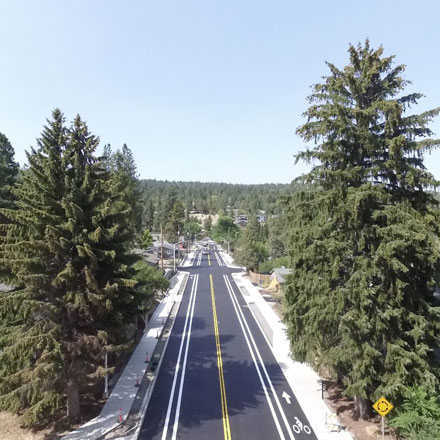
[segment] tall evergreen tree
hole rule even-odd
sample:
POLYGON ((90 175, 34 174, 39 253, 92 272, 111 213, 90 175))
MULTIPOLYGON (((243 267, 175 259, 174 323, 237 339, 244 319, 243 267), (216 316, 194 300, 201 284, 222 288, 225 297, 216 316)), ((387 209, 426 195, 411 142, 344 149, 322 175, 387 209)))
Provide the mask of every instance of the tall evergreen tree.
POLYGON ((185 212, 183 204, 178 200, 176 200, 173 205, 171 211, 169 211, 165 225, 163 230, 165 237, 169 242, 174 243, 178 241, 179 235, 183 230, 183 225, 185 216, 185 212))
POLYGON ((211 230, 212 226, 212 218, 210 215, 204 220, 203 227, 208 234, 211 230))
POLYGON ((116 179, 120 187, 126 202, 130 205, 132 212, 132 217, 135 229, 139 235, 142 231, 142 221, 143 207, 141 202, 142 198, 141 188, 137 173, 137 169, 133 154, 130 148, 125 143, 121 150, 117 150, 112 156, 111 164, 112 170, 115 174, 114 178, 116 179))
POLYGON ((29 168, 24 172, 20 183, 13 192, 17 200, 16 209, 1 209, 2 214, 8 219, 7 224, 3 223, 2 228, 6 233, 6 241, 2 242, 0 250, 0 263, 13 273, 16 290, 0 295, 0 407, 15 413, 24 412, 24 422, 30 424, 35 423, 40 416, 44 417, 54 412, 61 403, 62 350, 60 342, 61 326, 57 308, 54 304, 51 281, 54 277, 56 266, 60 267, 63 262, 53 258, 49 241, 49 237, 63 221, 63 211, 61 202, 64 192, 64 183, 61 160, 66 138, 63 115, 56 110, 38 142, 38 148, 28 154, 29 168))
POLYGON ((111 146, 110 144, 106 144, 103 148, 102 160, 104 168, 109 172, 113 170, 114 166, 114 158, 111 146))
MULTIPOLYGON (((18 165, 14 159, 14 151, 12 146, 6 136, 0 133, 0 208, 13 208, 15 199, 12 192, 13 185, 16 181, 19 169, 18 165)), ((10 281, 11 275, 4 267, 0 267, 0 279, 6 281, 10 281)), ((6 224, 9 220, 0 212, 0 224, 6 224)), ((5 233, 0 226, 0 243, 5 233)))
POLYGON ((321 84, 316 84, 309 99, 311 105, 305 114, 307 122, 296 131, 306 142, 314 141, 316 146, 297 155, 297 160, 314 161, 313 170, 300 180, 313 187, 308 191, 300 191, 291 197, 289 216, 291 242, 290 252, 294 274, 288 281, 286 297, 286 316, 293 355, 300 360, 307 360, 317 367, 324 365, 344 382, 346 395, 354 397, 357 415, 368 418, 369 401, 383 394, 397 400, 401 398, 406 386, 419 385, 432 391, 439 384, 431 366, 432 347, 438 342, 439 313, 432 305, 432 297, 439 266, 439 212, 437 202, 427 190, 438 184, 423 166, 423 155, 439 145, 439 141, 429 138, 432 134, 427 125, 440 109, 436 109, 417 115, 408 115, 406 110, 423 96, 417 93, 398 97, 408 82, 401 77, 405 66, 393 66, 393 57, 384 57, 382 48, 372 50, 367 40, 363 46, 349 46, 350 64, 342 70, 329 63, 330 73, 321 84))
MULTIPOLYGON (((7 138, 4 134, 0 133, 0 208, 10 208, 13 204, 13 198, 11 190, 13 185, 15 182, 18 174, 19 168, 18 164, 14 161, 14 151, 12 146, 7 138)), ((0 222, 3 222, 4 218, 0 215, 0 222)))
POLYGON ((147 230, 152 231, 153 231, 155 222, 155 210, 154 203, 152 199, 144 199, 143 204, 142 202, 143 208, 143 225, 147 230))
POLYGON ((0 262, 14 273, 16 290, 0 296, 0 407, 24 414, 24 423, 37 424, 66 403, 68 415, 74 419, 79 416, 81 394, 86 391, 86 381, 104 373, 102 363, 104 351, 112 350, 124 342, 123 330, 146 304, 145 292, 136 277, 135 258, 129 251, 133 247, 134 229, 130 217, 131 208, 121 197, 120 183, 110 176, 101 160, 93 156, 99 140, 89 132, 85 123, 78 116, 70 129, 66 129, 62 112, 55 110, 39 141, 37 149, 28 154, 29 166, 14 193, 17 198, 17 210, 3 209, 2 213, 14 223, 2 227, 6 230, 6 242, 0 246, 0 262))

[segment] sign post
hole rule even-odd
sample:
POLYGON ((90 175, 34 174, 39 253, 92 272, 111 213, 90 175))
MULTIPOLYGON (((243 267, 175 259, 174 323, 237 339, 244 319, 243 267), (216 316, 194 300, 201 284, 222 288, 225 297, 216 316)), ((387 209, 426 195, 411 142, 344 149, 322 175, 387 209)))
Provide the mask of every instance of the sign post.
POLYGON ((381 416, 382 440, 384 440, 385 422, 384 424, 385 416, 393 409, 393 405, 383 396, 377 400, 374 404, 373 407, 381 416))

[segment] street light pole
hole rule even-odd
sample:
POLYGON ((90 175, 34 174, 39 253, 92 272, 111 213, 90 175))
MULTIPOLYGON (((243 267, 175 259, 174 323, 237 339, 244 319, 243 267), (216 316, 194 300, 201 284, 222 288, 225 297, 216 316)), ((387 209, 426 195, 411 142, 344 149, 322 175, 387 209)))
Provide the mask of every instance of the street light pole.
POLYGON ((105 377, 105 381, 104 398, 107 399, 108 397, 108 374, 107 370, 108 366, 108 354, 106 349, 105 354, 105 368, 106 372, 105 377))
MULTIPOLYGON (((177 271, 176 270, 176 258, 175 254, 176 248, 176 244, 179 245, 179 244, 185 242, 181 240, 174 244, 173 245, 173 254, 174 252, 173 259, 173 272, 177 271)), ((180 256, 180 250, 179 252, 179 258, 180 256)), ((179 248, 178 249, 179 251, 179 248)))

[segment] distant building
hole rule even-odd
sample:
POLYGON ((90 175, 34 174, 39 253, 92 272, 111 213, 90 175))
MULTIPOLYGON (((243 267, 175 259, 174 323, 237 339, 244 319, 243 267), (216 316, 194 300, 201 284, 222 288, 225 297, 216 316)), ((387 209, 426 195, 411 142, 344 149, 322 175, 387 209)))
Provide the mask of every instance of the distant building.
POLYGON ((235 224, 239 225, 238 226, 243 228, 247 226, 248 222, 248 218, 246 215, 240 214, 242 215, 237 215, 235 218, 235 224))
MULTIPOLYGON (((178 256, 179 250, 179 246, 175 246, 172 244, 165 242, 163 244, 163 258, 173 258, 173 253, 177 258, 178 256)), ((161 258, 161 247, 162 247, 160 242, 155 242, 154 245, 155 250, 158 258, 161 258)))
POLYGON ((285 283, 287 276, 293 272, 293 270, 291 269, 285 268, 284 266, 279 268, 275 268, 270 272, 272 280, 273 279, 275 279, 281 284, 285 283))
POLYGON ((235 222, 239 227, 244 228, 247 226, 248 222, 247 220, 239 220, 235 222))
POLYGON ((275 268, 270 272, 272 281, 271 282, 268 288, 270 290, 274 290, 278 291, 281 285, 285 283, 286 279, 289 274, 293 273, 293 269, 288 269, 283 266, 279 268, 275 268))

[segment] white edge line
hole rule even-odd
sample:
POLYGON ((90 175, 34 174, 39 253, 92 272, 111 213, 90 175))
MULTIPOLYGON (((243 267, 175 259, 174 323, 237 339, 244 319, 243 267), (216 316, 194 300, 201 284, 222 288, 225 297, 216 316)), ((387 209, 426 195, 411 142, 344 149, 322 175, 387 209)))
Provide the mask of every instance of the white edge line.
POLYGON ((174 423, 173 428, 172 440, 175 440, 177 435, 178 425, 180 415, 180 411, 183 389, 185 377, 186 367, 188 354, 191 335, 192 325, 194 313, 195 304, 196 300, 199 276, 197 274, 196 286, 194 291, 194 295, 190 317, 188 332, 186 340, 186 344, 184 358, 182 369, 182 373, 180 381, 179 391, 176 408, 175 415, 175 419, 174 423))

